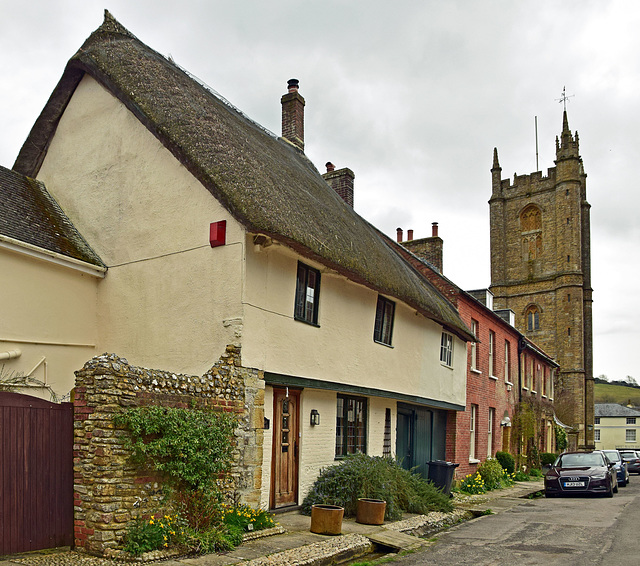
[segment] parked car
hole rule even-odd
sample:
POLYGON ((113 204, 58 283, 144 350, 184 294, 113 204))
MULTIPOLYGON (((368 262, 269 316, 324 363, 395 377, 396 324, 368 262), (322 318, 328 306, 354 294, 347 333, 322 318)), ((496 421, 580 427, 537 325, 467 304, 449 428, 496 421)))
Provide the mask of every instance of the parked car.
POLYGON ((623 460, 627 465, 627 467, 629 474, 633 473, 640 474, 640 455, 637 451, 633 450, 619 450, 623 460))
POLYGON ((606 457, 614 466, 617 476, 618 481, 618 485, 623 487, 627 485, 629 480, 629 474, 626 463, 623 460, 619 451, 617 450, 602 450, 606 457))
POLYGON ((602 494, 611 498, 618 490, 617 476, 613 464, 608 461, 602 451, 592 451, 588 452, 569 452, 561 454, 544 477, 545 489, 545 497, 551 497, 565 495, 583 494, 587 493, 594 494, 602 494))

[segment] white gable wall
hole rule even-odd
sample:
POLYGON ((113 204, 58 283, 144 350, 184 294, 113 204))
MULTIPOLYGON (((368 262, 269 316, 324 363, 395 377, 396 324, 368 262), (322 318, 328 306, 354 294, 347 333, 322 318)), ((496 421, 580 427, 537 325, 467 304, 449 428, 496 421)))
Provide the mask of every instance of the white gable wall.
POLYGON ((60 122, 38 176, 109 268, 106 278, 99 286, 98 350, 112 352, 128 358, 132 364, 192 374, 203 374, 217 360, 227 344, 238 343, 242 317, 241 288, 244 233, 242 228, 217 201, 121 103, 94 80, 85 76, 73 96, 60 122), (227 220, 227 245, 211 249, 209 242, 209 223, 227 220))

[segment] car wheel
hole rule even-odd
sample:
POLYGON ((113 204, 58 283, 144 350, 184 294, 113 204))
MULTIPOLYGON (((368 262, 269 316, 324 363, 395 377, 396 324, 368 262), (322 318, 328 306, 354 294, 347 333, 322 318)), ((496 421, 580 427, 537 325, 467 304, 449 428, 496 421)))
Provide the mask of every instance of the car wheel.
POLYGON ((627 483, 627 481, 620 481, 619 480, 618 485, 622 487, 626 487, 627 483))
POLYGON ((610 484, 608 492, 604 495, 607 496, 605 497, 612 498, 614 494, 613 486, 614 485, 610 484))

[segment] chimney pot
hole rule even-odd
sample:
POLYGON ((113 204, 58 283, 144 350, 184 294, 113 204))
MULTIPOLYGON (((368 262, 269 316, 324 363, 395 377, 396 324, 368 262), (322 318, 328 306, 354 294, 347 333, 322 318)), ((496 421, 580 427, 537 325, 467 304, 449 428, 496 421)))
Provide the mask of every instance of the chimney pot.
POLYGON ((297 91, 299 88, 299 80, 297 79, 289 79, 287 82, 289 92, 297 91))
POLYGON ((327 172, 331 172, 335 170, 335 166, 333 163, 329 162, 327 162, 326 165, 327 172))
POLYGON ((433 222, 432 225, 432 237, 438 237, 438 222, 433 222))
POLYGON ((414 239, 413 236, 413 230, 411 229, 409 229, 407 233, 407 239, 408 241, 412 241, 414 239))
POLYGON ((402 242, 403 238, 403 231, 401 227, 397 228, 397 241, 398 243, 402 242))

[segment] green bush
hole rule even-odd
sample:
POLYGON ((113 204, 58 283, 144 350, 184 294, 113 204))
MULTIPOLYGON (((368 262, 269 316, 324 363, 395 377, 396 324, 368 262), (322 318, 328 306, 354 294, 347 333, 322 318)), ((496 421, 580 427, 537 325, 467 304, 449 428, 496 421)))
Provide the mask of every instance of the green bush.
POLYGON ((477 472, 474 474, 469 474, 461 481, 459 486, 459 490, 465 493, 473 495, 478 494, 486 493, 487 489, 481 475, 477 472))
POLYGON ((495 456, 496 460, 500 463, 501 467, 505 469, 509 474, 513 474, 515 471, 515 461, 513 456, 509 452, 498 451, 495 456))
POLYGON ((504 476, 504 470, 497 459, 489 458, 481 463, 478 468, 478 473, 483 479, 485 486, 488 490, 498 489, 502 487, 502 480, 504 476))
POLYGON ((533 468, 529 470, 529 475, 532 477, 538 478, 542 478, 543 476, 543 474, 541 470, 536 468, 533 468))
POLYGON ((557 457, 557 454, 553 453, 544 452, 540 454, 540 461, 542 466, 548 466, 552 465, 555 461, 557 457))
POLYGON ((181 541, 184 534, 184 525, 181 525, 178 517, 169 515, 162 516, 152 516, 148 519, 137 519, 129 526, 125 539, 125 544, 124 549, 128 552, 136 556, 146 552, 166 548, 170 545, 181 541))
POLYGON ((323 469, 302 503, 302 513, 309 515, 314 504, 329 504, 344 507, 346 516, 355 516, 358 498, 372 498, 387 501, 385 519, 394 520, 401 518, 403 512, 424 514, 433 511, 450 511, 452 507, 449 497, 431 483, 411 472, 400 467, 397 462, 389 458, 373 457, 362 454, 348 456, 338 464, 323 469))
POLYGON ((521 470, 519 470, 515 472, 513 477, 515 481, 529 481, 530 479, 530 475, 525 472, 521 470))

